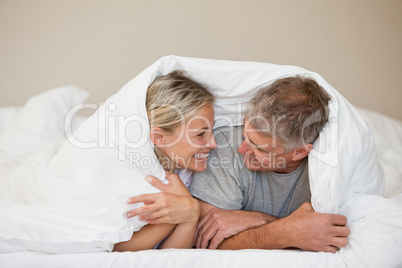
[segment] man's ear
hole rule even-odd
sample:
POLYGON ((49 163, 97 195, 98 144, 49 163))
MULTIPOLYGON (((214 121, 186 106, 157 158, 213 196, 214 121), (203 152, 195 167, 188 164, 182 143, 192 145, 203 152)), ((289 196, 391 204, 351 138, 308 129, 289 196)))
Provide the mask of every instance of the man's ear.
POLYGON ((292 161, 298 161, 304 158, 310 153, 313 148, 313 145, 311 144, 307 144, 302 147, 295 149, 292 156, 292 161))
POLYGON ((162 129, 158 127, 153 127, 155 128, 151 128, 150 133, 150 138, 153 144, 157 146, 159 146, 163 145, 165 140, 165 136, 163 131, 162 129))

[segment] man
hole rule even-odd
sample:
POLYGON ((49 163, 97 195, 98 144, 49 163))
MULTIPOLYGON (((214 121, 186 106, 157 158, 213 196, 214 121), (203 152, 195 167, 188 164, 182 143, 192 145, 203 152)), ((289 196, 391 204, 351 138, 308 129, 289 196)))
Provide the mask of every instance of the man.
POLYGON ((297 76, 278 80, 268 87, 262 88, 250 102, 243 127, 225 127, 217 129, 214 134, 219 147, 210 153, 208 167, 205 172, 195 174, 190 189, 191 194, 200 200, 201 212, 201 219, 198 225, 196 241, 196 248, 226 249, 261 248, 269 249, 296 248, 316 251, 335 252, 338 248, 346 246, 349 233, 345 217, 341 215, 315 213, 310 203, 311 196, 308 175, 308 156, 318 135, 328 120, 328 103, 331 97, 314 80, 297 76))

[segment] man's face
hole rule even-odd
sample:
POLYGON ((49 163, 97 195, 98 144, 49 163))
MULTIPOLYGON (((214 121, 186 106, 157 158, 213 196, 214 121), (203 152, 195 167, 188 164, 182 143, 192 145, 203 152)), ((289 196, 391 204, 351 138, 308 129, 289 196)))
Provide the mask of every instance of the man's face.
POLYGON ((282 172, 287 173, 288 165, 292 160, 293 151, 286 153, 284 148, 280 144, 280 140, 275 138, 261 136, 258 131, 251 126, 246 118, 244 122, 243 136, 244 140, 238 149, 239 153, 244 154, 244 162, 247 168, 254 171, 270 172, 274 171, 280 173, 282 172))

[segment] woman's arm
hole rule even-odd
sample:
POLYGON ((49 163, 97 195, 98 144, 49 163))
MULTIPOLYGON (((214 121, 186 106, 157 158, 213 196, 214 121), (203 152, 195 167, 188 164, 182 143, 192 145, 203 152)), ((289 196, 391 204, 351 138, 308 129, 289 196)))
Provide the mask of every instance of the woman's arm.
POLYGON ((160 244, 159 248, 192 248, 196 228, 200 213, 199 202, 193 198, 176 174, 169 174, 167 178, 169 182, 166 185, 156 178, 151 176, 147 177, 147 181, 152 185, 163 192, 155 194, 145 194, 128 199, 129 204, 142 202, 146 205, 129 212, 127 216, 132 217, 139 215, 139 219, 147 221, 150 225, 147 225, 138 232, 133 234, 133 238, 122 245, 117 244, 115 248, 126 250, 126 248, 131 248, 128 250, 133 250, 147 249, 142 245, 137 245, 143 243, 143 241, 148 239, 147 236, 152 237, 153 240, 146 243, 147 248, 152 248, 160 242, 164 238, 169 235, 167 239, 160 244), (161 236, 155 236, 154 232, 165 234, 161 236), (166 227, 153 228, 152 227, 169 226, 172 228, 164 229, 166 227), (179 224, 175 228, 175 224, 179 224))
POLYGON ((194 243, 194 237, 197 225, 197 221, 193 221, 195 222, 187 222, 178 224, 172 234, 170 234, 168 238, 159 246, 160 249, 169 248, 192 248, 192 247, 194 243))
POLYGON ((140 230, 133 233, 132 238, 128 241, 122 242, 115 244, 113 251, 117 251, 121 252, 126 251, 134 251, 150 249, 154 248, 161 241, 172 232, 176 225, 166 224, 159 224, 157 225, 149 225, 145 226, 140 230))

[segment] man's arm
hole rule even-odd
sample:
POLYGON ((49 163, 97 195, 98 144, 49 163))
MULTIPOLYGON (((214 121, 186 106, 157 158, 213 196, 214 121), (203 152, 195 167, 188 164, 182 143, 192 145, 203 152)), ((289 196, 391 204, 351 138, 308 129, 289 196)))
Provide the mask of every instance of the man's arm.
POLYGON ((247 248, 270 249, 279 249, 295 247, 304 250, 330 252, 335 253, 338 249, 347 245, 347 237, 351 230, 346 226, 347 220, 345 216, 333 214, 319 213, 314 211, 310 203, 304 203, 302 206, 289 216, 258 227, 244 231, 238 234, 226 239, 219 245, 218 249, 243 249, 247 248))
POLYGON ((201 216, 197 228, 195 248, 205 248, 216 249, 221 242, 226 238, 230 237, 248 229, 261 226, 277 219, 276 217, 260 212, 221 209, 214 206, 199 199, 200 204, 201 216))

